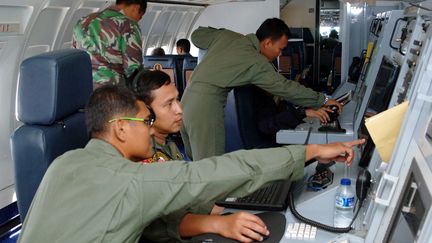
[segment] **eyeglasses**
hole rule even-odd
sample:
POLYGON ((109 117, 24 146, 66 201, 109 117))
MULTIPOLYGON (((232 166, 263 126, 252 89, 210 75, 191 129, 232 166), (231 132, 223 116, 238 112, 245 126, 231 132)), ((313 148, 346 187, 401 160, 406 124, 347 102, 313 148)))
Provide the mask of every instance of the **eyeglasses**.
POLYGON ((142 122, 150 127, 154 124, 155 120, 154 116, 147 119, 141 118, 125 117, 118 117, 120 118, 115 118, 108 121, 110 123, 119 120, 124 120, 137 121, 142 122))

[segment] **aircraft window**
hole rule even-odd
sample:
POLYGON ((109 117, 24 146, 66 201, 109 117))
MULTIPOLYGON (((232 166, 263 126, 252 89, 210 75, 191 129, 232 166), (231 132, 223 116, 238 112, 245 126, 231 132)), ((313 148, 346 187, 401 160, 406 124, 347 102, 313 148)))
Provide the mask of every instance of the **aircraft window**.
POLYGON ((62 42, 62 48, 70 48, 72 39, 73 31, 74 26, 75 26, 79 19, 90 14, 91 13, 96 12, 100 9, 98 8, 80 8, 75 11, 65 31, 62 42))
POLYGON ((193 22, 197 16, 199 12, 199 9, 195 10, 197 11, 187 13, 184 17, 184 20, 179 28, 176 39, 187 38, 188 36, 188 32, 189 32, 193 22))
POLYGON ((182 22, 183 13, 181 12, 173 12, 173 14, 169 23, 169 25, 164 34, 163 37, 161 44, 162 46, 166 46, 168 50, 172 50, 171 47, 171 43, 175 42, 174 43, 175 46, 175 44, 177 31, 179 27, 182 22))
POLYGON ((25 58, 48 51, 49 51, 54 43, 65 16, 69 8, 64 7, 64 8, 57 7, 53 8, 49 7, 42 10, 39 15, 35 23, 29 36, 28 46, 25 52, 25 58))
POLYGON ((163 5, 156 3, 149 3, 148 9, 142 20, 139 23, 142 33, 143 47, 145 55, 150 55, 153 48, 160 47, 164 48, 166 53, 173 53, 174 46, 177 39, 184 38, 188 38, 189 32, 198 14, 205 8, 201 6, 188 6, 172 4, 168 5, 163 5))
POLYGON ((146 44, 145 40, 147 39, 149 33, 157 18, 161 11, 161 9, 157 8, 152 4, 149 3, 148 9, 145 14, 143 18, 139 23, 141 31, 143 42, 144 40, 144 44, 146 44))

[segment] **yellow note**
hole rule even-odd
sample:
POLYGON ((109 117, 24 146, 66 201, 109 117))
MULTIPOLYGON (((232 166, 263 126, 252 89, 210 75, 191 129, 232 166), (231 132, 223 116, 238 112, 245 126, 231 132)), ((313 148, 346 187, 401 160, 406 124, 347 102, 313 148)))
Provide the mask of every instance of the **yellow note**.
POLYGON ((399 134, 401 125, 406 111, 408 107, 408 101, 396 106, 378 114, 365 120, 365 124, 375 144, 379 154, 381 158, 384 162, 389 162, 391 155, 393 151, 394 145, 399 134))

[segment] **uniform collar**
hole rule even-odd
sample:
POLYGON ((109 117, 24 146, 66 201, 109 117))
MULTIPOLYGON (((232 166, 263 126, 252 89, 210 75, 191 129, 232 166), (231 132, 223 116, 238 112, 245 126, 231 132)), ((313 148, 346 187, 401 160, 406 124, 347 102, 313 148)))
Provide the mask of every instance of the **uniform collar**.
POLYGON ((252 34, 247 34, 246 36, 253 45, 255 49, 259 52, 260 50, 260 43, 258 39, 255 34, 251 33, 252 34))
POLYGON ((112 5, 106 8, 114 11, 120 12, 121 10, 118 6, 114 4, 115 5, 112 5))
POLYGON ((123 158, 123 156, 114 146, 107 142, 103 140, 99 139, 93 138, 88 143, 85 148, 94 151, 99 151, 102 153, 104 153, 115 157, 119 157, 123 158))

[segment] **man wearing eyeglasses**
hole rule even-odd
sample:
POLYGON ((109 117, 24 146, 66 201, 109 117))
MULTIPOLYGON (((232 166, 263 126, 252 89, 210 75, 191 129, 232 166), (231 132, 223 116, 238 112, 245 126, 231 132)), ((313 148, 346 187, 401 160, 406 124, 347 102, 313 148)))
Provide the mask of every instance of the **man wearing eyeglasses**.
MULTIPOLYGON (((345 161, 350 165, 353 159, 353 151, 351 147, 363 143, 363 139, 351 142, 322 145, 292 146, 271 149, 240 151, 223 156, 204 159, 197 163, 186 163, 182 161, 145 164, 137 162, 152 155, 150 137, 154 132, 151 126, 154 120, 144 102, 137 100, 133 93, 125 87, 109 85, 95 90, 86 107, 86 125, 92 138, 84 149, 79 149, 68 152, 56 159, 48 169, 37 191, 22 228, 18 242, 124 242, 137 242, 143 230, 155 219, 177 211, 229 196, 244 196, 251 193, 267 183, 277 180, 289 179, 296 180, 303 178, 304 161, 315 158, 327 164, 330 160, 345 161)), ((263 226, 252 229, 255 233, 255 238, 262 240, 262 235, 268 235, 267 227, 263 226)))

